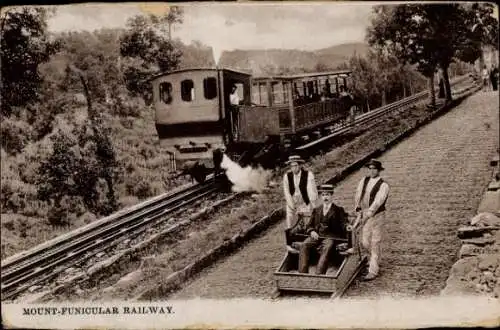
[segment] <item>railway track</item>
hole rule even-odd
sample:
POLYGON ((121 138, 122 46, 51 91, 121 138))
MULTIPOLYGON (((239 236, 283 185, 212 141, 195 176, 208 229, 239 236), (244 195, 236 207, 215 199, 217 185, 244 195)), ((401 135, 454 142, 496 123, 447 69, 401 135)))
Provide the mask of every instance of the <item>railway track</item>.
MULTIPOLYGON (((38 246, 30 250, 6 259, 1 265, 2 279, 1 288, 2 300, 9 300, 14 298, 31 287, 49 280, 76 264, 89 259, 98 253, 107 250, 116 246, 131 236, 139 234, 153 225, 164 221, 166 216, 189 206, 201 199, 217 192, 219 188, 216 184, 212 175, 202 184, 192 185, 174 192, 168 193, 98 221, 38 246)), ((428 96, 428 91, 425 91, 358 116, 354 123, 331 129, 329 134, 296 149, 305 150, 311 149, 349 131, 354 127, 368 123, 372 124, 393 111, 403 111, 425 100, 428 96)), ((468 80, 469 76, 461 76, 452 81, 453 87, 468 80)))
POLYGON ((88 226, 64 236, 62 239, 58 239, 21 254, 8 259, 1 266, 2 279, 1 288, 2 300, 12 299, 32 286, 50 279, 75 264, 90 258, 97 253, 115 246, 132 235, 136 235, 143 231, 150 226, 160 221, 170 214, 188 206, 201 199, 218 191, 218 187, 214 182, 214 178, 212 177, 203 184, 192 185, 178 191, 161 196, 127 212, 109 217, 93 226, 88 226))

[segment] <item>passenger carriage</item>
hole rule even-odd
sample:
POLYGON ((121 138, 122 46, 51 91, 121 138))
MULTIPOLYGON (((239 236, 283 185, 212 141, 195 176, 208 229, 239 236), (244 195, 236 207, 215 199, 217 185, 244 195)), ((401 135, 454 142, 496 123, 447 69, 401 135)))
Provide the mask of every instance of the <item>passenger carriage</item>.
POLYGON ((345 124, 349 117, 349 108, 344 106, 341 101, 339 88, 347 88, 351 72, 347 70, 339 71, 312 73, 295 75, 253 78, 252 83, 252 103, 251 108, 243 107, 241 114, 242 127, 241 138, 247 140, 257 139, 261 140, 268 136, 279 137, 281 141, 288 140, 293 143, 299 137, 321 131, 326 127, 333 124, 345 124))
POLYGON ((327 127, 340 123, 345 123, 349 116, 349 109, 343 106, 338 97, 340 86, 347 86, 350 74, 348 70, 297 75, 266 77, 253 77, 247 73, 235 70, 218 68, 197 68, 179 70, 157 75, 151 78, 155 116, 156 129, 161 143, 171 155, 173 165, 182 162, 185 170, 198 181, 202 181, 214 169, 218 171, 223 151, 244 165, 253 160, 265 166, 286 157, 289 149, 295 147, 301 137, 306 136, 312 137, 324 134, 327 127), (230 90, 233 85, 237 85, 237 92, 242 102, 237 106, 231 106, 230 101, 230 90), (272 155, 273 159, 264 159, 258 155, 272 155))

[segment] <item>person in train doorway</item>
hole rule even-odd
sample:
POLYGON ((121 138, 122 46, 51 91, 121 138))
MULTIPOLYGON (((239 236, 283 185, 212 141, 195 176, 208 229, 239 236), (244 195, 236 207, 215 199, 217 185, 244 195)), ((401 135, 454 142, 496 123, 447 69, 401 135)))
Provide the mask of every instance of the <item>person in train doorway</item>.
POLYGON ((294 253, 299 252, 291 246, 291 237, 296 234, 300 234, 305 233, 305 223, 311 215, 318 198, 318 194, 314 174, 310 171, 303 168, 304 161, 299 155, 293 155, 288 158, 287 164, 291 168, 288 172, 284 174, 283 181, 283 186, 286 203, 286 228, 285 232, 287 239, 287 250, 294 253))
POLYGON ((326 273, 328 266, 329 257, 335 251, 335 242, 334 238, 338 238, 347 239, 348 216, 343 207, 338 206, 333 203, 333 197, 334 189, 333 185, 325 184, 320 186, 319 191, 321 195, 322 204, 314 208, 310 222, 306 230, 308 236, 300 247, 299 262, 299 272, 304 274, 308 272, 310 254, 313 249, 317 248, 320 255, 316 270, 317 275, 326 273))
POLYGON ((498 69, 499 68, 495 67, 491 70, 490 75, 490 79, 493 92, 498 90, 498 76, 499 74, 498 69))
POLYGON ((233 131, 233 136, 236 141, 238 137, 239 127, 239 106, 241 103, 241 101, 237 92, 237 88, 236 84, 232 84, 231 88, 231 92, 229 96, 231 112, 233 131))
POLYGON ((361 179, 357 188, 354 204, 357 217, 353 227, 357 227, 361 228, 361 241, 365 254, 369 256, 368 273, 364 278, 365 281, 370 281, 377 277, 379 272, 380 250, 380 243, 382 239, 382 233, 385 220, 385 206, 389 192, 389 185, 380 176, 380 172, 384 170, 382 163, 377 160, 373 159, 366 164, 369 170, 369 175, 361 179))

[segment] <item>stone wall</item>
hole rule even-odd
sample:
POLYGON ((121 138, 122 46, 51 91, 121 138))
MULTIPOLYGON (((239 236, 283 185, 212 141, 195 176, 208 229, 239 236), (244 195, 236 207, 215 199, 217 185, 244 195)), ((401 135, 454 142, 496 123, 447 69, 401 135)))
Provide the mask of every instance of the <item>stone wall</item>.
MULTIPOLYGON (((478 210, 478 214, 470 221, 469 225, 458 229, 457 236, 461 239, 462 243, 457 262, 451 268, 449 277, 444 288, 440 294, 445 295, 477 295, 500 298, 500 186, 500 182, 497 170, 494 169, 492 180, 487 189, 478 210)), ((498 169, 498 156, 490 163, 493 167, 498 169)))

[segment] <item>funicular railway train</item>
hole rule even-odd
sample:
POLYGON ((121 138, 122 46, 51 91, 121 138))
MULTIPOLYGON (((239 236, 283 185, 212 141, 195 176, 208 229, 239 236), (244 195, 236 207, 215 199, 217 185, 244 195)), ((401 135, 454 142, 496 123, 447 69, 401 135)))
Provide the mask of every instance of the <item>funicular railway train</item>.
POLYGON ((153 90, 156 129, 161 143, 171 155, 173 163, 182 162, 184 174, 189 173, 197 182, 202 182, 211 171, 219 171, 223 152, 229 155, 242 165, 257 163, 270 169, 276 161, 285 157, 299 142, 301 138, 324 135, 327 127, 348 121, 352 116, 349 111, 350 105, 342 95, 350 84, 350 71, 321 72, 297 75, 262 77, 253 77, 249 74, 231 69, 207 68, 196 68, 173 71, 157 75, 150 79, 153 90), (230 95, 235 86, 239 101, 236 106, 230 95))

